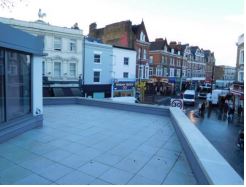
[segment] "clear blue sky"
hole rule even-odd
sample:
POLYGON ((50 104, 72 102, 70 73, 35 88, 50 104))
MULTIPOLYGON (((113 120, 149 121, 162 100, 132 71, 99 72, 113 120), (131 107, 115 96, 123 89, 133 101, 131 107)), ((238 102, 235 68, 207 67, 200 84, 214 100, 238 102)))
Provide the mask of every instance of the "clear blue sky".
POLYGON ((37 12, 40 7, 47 15, 44 20, 51 24, 60 26, 71 27, 75 22, 79 22, 79 26, 84 32, 84 34, 88 34, 89 23, 96 22, 99 27, 103 27, 108 24, 115 22, 126 20, 131 20, 134 24, 138 24, 144 19, 148 34, 151 41, 158 37, 167 38, 168 41, 178 41, 192 45, 197 45, 204 49, 209 49, 215 52, 216 60, 216 64, 220 64, 235 66, 236 62, 236 44, 238 36, 244 32, 243 18, 244 14, 244 0, 68 0, 21 0, 24 1, 20 3, 17 1, 15 8, 11 10, 0 8, 0 16, 5 17, 19 19, 29 21, 34 21, 38 19, 37 12))

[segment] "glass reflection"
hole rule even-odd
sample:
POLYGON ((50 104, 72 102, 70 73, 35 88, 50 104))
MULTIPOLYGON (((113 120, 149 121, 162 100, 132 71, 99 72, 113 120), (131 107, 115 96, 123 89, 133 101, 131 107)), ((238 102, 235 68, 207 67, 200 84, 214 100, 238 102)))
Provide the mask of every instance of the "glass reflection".
POLYGON ((30 89, 31 91, 30 82, 30 55, 22 54, 17 52, 11 51, 7 51, 6 54, 7 70, 6 91, 7 95, 6 99, 7 107, 7 120, 13 119, 17 117, 23 116, 31 111, 30 102, 31 94, 30 89))
POLYGON ((2 49, 0 49, 0 123, 4 121, 5 119, 4 101, 4 74, 5 76, 4 71, 4 50, 2 49))

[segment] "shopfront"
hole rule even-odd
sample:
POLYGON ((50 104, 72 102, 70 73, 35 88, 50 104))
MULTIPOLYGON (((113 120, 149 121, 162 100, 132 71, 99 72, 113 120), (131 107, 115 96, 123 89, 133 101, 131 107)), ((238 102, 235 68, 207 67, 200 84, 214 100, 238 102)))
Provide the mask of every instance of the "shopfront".
POLYGON ((230 89, 230 93, 232 94, 234 102, 235 109, 237 109, 240 104, 244 109, 244 83, 233 83, 230 89))
POLYGON ((113 97, 135 97, 135 82, 131 81, 120 81, 118 82, 114 82, 113 85, 113 97))
POLYGON ((0 37, 0 142, 34 127, 38 126, 42 126, 42 112, 43 108, 42 101, 42 58, 43 42, 41 38, 38 38, 8 26, 4 24, 0 23, 0 30, 2 31, 0 37))

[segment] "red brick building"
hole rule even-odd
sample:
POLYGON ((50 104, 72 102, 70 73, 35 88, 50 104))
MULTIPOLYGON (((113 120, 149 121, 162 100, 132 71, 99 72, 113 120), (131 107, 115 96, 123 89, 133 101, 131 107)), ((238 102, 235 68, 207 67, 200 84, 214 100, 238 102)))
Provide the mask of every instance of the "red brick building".
POLYGON ((142 23, 138 25, 132 25, 131 21, 128 20, 126 21, 119 22, 108 25, 107 25, 103 28, 98 29, 96 23, 92 23, 90 26, 89 31, 89 36, 92 37, 96 38, 101 39, 103 43, 108 44, 135 49, 137 53, 136 72, 137 79, 142 80, 148 80, 149 78, 149 52, 150 44, 147 32, 145 26, 144 21, 140 22, 142 23))
POLYGON ((206 81, 210 81, 208 82, 212 81, 213 77, 213 71, 215 64, 215 60, 214 53, 209 50, 204 50, 205 60, 206 66, 205 73, 205 77, 206 81))
POLYGON ((163 40, 162 38, 158 38, 153 42, 151 42, 150 51, 150 77, 152 78, 150 82, 152 82, 158 85, 156 89, 157 89, 158 92, 160 86, 160 92, 164 92, 169 89, 172 93, 175 89, 179 90, 180 83, 180 79, 185 76, 185 67, 186 63, 184 63, 183 56, 186 45, 181 45, 181 43, 171 42, 168 45, 167 39, 163 40))

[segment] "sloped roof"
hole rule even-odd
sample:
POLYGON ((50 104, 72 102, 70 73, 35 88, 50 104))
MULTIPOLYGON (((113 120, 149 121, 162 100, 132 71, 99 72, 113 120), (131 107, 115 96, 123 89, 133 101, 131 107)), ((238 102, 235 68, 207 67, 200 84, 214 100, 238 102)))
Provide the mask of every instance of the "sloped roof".
POLYGON ((165 44, 168 48, 168 44, 166 38, 165 40, 161 39, 156 39, 156 41, 152 42, 151 41, 150 50, 164 50, 164 49, 165 44))

